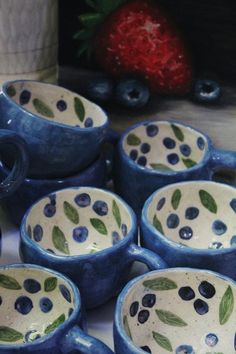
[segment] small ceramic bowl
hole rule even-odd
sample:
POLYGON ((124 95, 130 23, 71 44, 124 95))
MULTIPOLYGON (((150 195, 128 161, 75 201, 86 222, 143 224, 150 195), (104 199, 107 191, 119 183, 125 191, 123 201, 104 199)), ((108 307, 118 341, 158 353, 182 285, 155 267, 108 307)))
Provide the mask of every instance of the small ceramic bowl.
MULTIPOLYGON (((35 178, 48 178, 68 176, 83 169, 91 163, 99 154, 101 145, 106 136, 108 125, 108 119, 106 115, 99 106, 72 92, 61 87, 36 81, 17 80, 3 84, 0 96, 0 123, 1 127, 17 132, 24 138, 30 147, 30 168, 28 176, 35 178)), ((8 156, 7 162, 9 163, 10 157, 8 156)))
MULTIPOLYGON (((106 182, 106 174, 107 170, 105 156, 102 155, 91 164, 84 170, 71 176, 63 178, 47 179, 38 179, 26 178, 16 192, 8 196, 2 200, 2 205, 6 211, 9 217, 15 224, 19 225, 27 209, 37 200, 47 194, 62 188, 74 186, 83 186, 104 187, 106 182)), ((8 174, 8 170, 0 161, 0 178, 4 178, 8 174)))
POLYGON ((19 354, 34 353, 41 354, 45 353, 62 354, 70 353, 74 350, 79 353, 95 354, 95 352, 101 354, 112 354, 111 350, 98 340, 88 335, 81 329, 85 325, 84 312, 81 306, 81 301, 79 292, 75 285, 68 279, 62 275, 51 270, 37 266, 19 264, 0 267, 0 353, 5 354, 19 354))
POLYGON ((172 353, 179 354, 198 354, 203 353, 216 354, 220 353, 234 354, 236 350, 236 309, 235 305, 236 297, 236 283, 230 279, 213 272, 184 268, 176 268, 160 271, 154 271, 141 276, 128 283, 118 298, 115 316, 114 331, 115 353, 120 354, 139 354, 143 353, 162 354, 172 353))
POLYGON ((29 263, 36 263, 60 271, 70 277, 78 286, 81 292, 82 298, 87 308, 101 305, 117 294, 126 282, 133 261, 140 261, 144 263, 152 270, 167 266, 155 253, 137 246, 137 229, 136 218, 130 207, 116 195, 107 191, 90 187, 81 187, 79 188, 70 188, 58 191, 43 198, 34 204, 27 212, 23 219, 21 226, 21 234, 20 251, 23 261, 29 263))
POLYGON ((190 181, 170 185, 157 190, 145 203, 142 214, 141 227, 141 243, 146 247, 156 252, 162 256, 170 266, 187 266, 197 268, 210 269, 229 276, 236 280, 236 189, 230 186, 219 183, 207 181, 190 181))

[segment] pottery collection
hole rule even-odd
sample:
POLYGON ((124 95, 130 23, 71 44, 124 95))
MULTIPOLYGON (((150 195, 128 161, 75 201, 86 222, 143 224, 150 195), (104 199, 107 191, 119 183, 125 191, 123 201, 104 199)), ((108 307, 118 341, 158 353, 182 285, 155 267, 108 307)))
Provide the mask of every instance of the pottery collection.
POLYGON ((208 135, 176 121, 148 121, 132 126, 120 136, 109 128, 108 116, 99 106, 68 90, 58 86, 35 81, 19 80, 3 83, 0 94, 0 147, 1 153, 0 176, 3 181, 0 186, 1 202, 9 217, 20 229, 20 256, 23 263, 0 266, 0 354, 45 353, 62 354, 71 353, 108 354, 113 353, 103 342, 86 334, 85 310, 103 305, 111 298, 118 296, 114 319, 114 345, 116 354, 139 354, 143 353, 162 354, 235 354, 236 350, 236 221, 236 191, 234 187, 212 181, 214 172, 223 167, 236 169, 236 152, 216 149, 208 135), (146 273, 129 281, 131 268, 135 260, 148 266, 146 273), (113 178, 113 192, 106 182, 113 178), (104 144, 110 147, 104 154, 104 144))

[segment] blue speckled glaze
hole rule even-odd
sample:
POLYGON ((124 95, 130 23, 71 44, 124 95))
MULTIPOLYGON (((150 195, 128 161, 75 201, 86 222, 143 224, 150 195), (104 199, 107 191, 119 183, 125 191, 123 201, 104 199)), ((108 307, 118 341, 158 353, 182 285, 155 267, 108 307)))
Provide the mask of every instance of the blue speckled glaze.
MULTIPOLYGON (((4 270, 15 269, 18 271, 27 269, 30 275, 30 270, 36 270, 49 273, 50 276, 59 279, 68 284, 68 286, 73 290, 73 311, 70 316, 66 320, 50 333, 32 342, 24 343, 12 343, 0 344, 0 354, 24 354, 29 353, 42 354, 46 353, 51 354, 65 354, 74 351, 78 353, 93 354, 111 354, 113 353, 107 346, 97 339, 86 334, 83 329, 86 325, 83 308, 81 304, 80 294, 76 286, 68 279, 61 274, 51 270, 42 267, 29 264, 15 264, 0 267, 0 273, 4 274, 4 270)), ((16 290, 9 290, 9 297, 16 296, 10 293, 12 292, 16 293, 16 290)), ((25 316, 22 321, 26 319, 28 315, 23 315, 25 316)), ((34 320, 37 321, 37 315, 34 320)), ((62 306, 61 312, 64 311, 62 306)), ((38 309, 40 317, 40 309, 38 309)), ((4 304, 2 303, 2 309, 4 304)))

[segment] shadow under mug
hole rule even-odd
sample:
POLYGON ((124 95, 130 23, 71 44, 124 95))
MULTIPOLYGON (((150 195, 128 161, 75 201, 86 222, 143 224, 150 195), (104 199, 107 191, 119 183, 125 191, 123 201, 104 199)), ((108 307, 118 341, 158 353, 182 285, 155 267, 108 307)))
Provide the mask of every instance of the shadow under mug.
POLYGON ((191 127, 175 121, 158 121, 156 120, 143 122, 133 126, 124 132, 118 144, 114 167, 114 173, 115 189, 117 193, 123 197, 126 201, 134 210, 139 218, 144 203, 149 196, 157 189, 166 185, 180 181, 204 179, 205 180, 211 180, 216 171, 223 168, 236 169, 236 152, 216 149, 207 135, 191 127))

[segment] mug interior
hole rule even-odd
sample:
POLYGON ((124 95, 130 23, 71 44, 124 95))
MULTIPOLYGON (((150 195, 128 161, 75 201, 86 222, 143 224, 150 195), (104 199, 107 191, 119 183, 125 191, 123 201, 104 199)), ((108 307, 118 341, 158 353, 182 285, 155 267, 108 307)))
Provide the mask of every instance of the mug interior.
POLYGON ((147 215, 148 222, 154 226, 159 232, 167 238, 179 244, 189 247, 201 249, 214 249, 236 247, 236 225, 235 221, 236 213, 236 189, 219 183, 203 181, 195 181, 170 185, 156 192, 148 206, 147 215))
POLYGON ((151 169, 172 172, 185 170, 190 168, 201 162, 208 148, 208 142, 205 136, 192 128, 181 125, 181 124, 164 121, 156 121, 137 126, 127 133, 127 134, 123 140, 123 148, 126 153, 137 165, 151 169))
POLYGON ((66 321, 75 309, 73 289, 65 280, 47 271, 31 268, 8 268, 0 270, 0 345, 15 345, 34 341, 52 332, 65 321, 66 321))
POLYGON ((220 354, 226 353, 231 354, 235 353, 235 345, 236 311, 234 304, 236 297, 236 290, 235 285, 211 273, 186 269, 172 269, 174 270, 152 272, 143 277, 129 289, 121 306, 121 320, 127 335, 131 338, 136 347, 142 348, 144 352, 155 354, 166 354, 170 352, 178 354, 195 354, 199 353, 220 354))
POLYGON ((36 115, 51 121, 64 124, 71 126, 83 128, 88 128, 101 126, 107 121, 107 117, 100 107, 73 92, 58 86, 32 81, 16 81, 8 84, 6 91, 13 101, 34 115, 36 115))
POLYGON ((31 208, 25 222, 27 233, 35 243, 47 251, 59 255, 72 256, 98 252, 114 245, 121 241, 129 232, 132 226, 131 214, 125 204, 113 194, 100 189, 85 187, 61 190, 42 199, 31 208))

